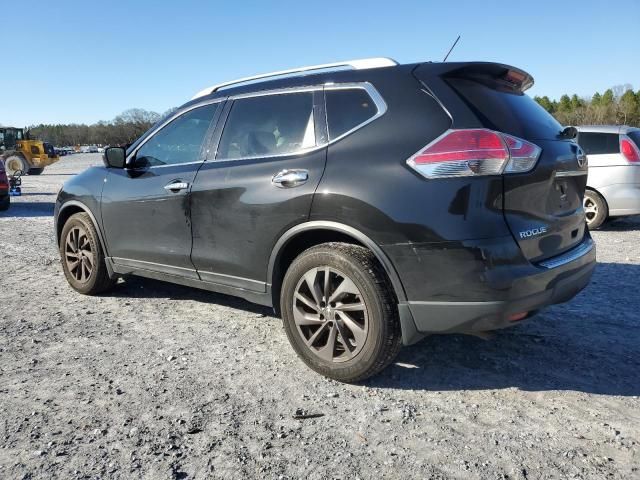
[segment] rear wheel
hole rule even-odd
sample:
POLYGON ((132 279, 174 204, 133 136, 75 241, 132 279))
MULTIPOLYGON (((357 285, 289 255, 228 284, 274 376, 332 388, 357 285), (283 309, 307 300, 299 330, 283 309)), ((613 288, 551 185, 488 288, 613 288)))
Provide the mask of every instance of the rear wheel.
POLYGON ((84 213, 78 213, 73 215, 68 219, 63 228, 59 248, 64 274, 69 284, 77 291, 84 294, 93 295, 109 290, 117 280, 109 278, 103 253, 96 230, 88 214, 84 213))
POLYGON ((28 163, 26 159, 21 155, 17 154, 13 154, 5 158, 4 162, 7 175, 10 176, 14 175, 18 171, 22 172, 22 174, 26 174, 30 168, 28 163))
POLYGON ((344 382, 353 382, 367 378, 379 372, 392 362, 401 348, 401 335, 396 302, 385 273, 371 252, 363 247, 341 243, 327 243, 308 249, 295 259, 285 275, 281 296, 281 307, 286 333, 295 351, 308 366, 322 375, 344 382))
POLYGON ((584 196, 583 203, 587 225, 591 231, 597 229, 604 223, 608 216, 608 207, 603 197, 598 193, 592 190, 586 190, 584 196))
POLYGON ((7 195, 8 196, 0 197, 0 211, 5 211, 9 209, 10 207, 10 197, 7 195))
POLYGON ((40 175, 44 170, 44 168, 30 168, 28 172, 29 175, 40 175))

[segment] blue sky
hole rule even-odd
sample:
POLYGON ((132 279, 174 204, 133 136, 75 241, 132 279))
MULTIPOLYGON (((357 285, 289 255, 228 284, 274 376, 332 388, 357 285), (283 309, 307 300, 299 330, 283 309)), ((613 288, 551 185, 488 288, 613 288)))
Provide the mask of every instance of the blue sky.
POLYGON ((372 56, 389 56, 403 63, 441 59, 459 33, 463 37, 449 59, 496 61, 512 64, 530 72, 537 82, 529 93, 557 98, 564 92, 588 95, 618 84, 629 83, 640 90, 640 0, 600 1, 470 1, 304 1, 220 2, 187 0, 161 1, 113 1, 30 0, 27 14, 15 12, 15 22, 3 21, 2 35, 5 40, 4 60, 0 82, 0 124, 20 126, 41 123, 92 122, 111 119, 125 109, 136 107, 162 112, 187 101, 196 91, 219 81, 296 66, 372 56))

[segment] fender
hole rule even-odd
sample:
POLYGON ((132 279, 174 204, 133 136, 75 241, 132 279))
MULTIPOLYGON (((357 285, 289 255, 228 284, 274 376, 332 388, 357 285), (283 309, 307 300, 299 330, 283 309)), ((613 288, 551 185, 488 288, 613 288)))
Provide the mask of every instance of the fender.
POLYGON ((330 221, 309 221, 295 226, 286 231, 276 243, 271 253, 268 266, 267 277, 270 287, 273 283, 273 275, 276 262, 282 250, 291 239, 303 232, 313 230, 330 230, 346 234, 364 245, 372 251, 385 270, 390 280, 399 303, 405 303, 407 300, 405 291, 398 274, 386 255, 378 245, 371 239, 363 233, 352 227, 341 223, 330 221))
POLYGON ((63 211, 68 208, 73 206, 78 207, 90 216, 92 222, 98 234, 100 244, 105 257, 105 261, 110 278, 114 273, 110 258, 107 251, 106 244, 100 225, 92 211, 83 203, 77 200, 69 200, 62 205, 55 218, 55 223, 56 243, 59 247, 60 240, 58 232, 58 219, 63 211))

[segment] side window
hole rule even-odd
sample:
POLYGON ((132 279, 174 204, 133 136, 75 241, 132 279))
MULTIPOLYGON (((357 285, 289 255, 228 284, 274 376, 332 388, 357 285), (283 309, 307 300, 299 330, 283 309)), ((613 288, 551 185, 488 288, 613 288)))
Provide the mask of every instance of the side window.
POLYGON ((235 100, 224 128, 217 154, 217 159, 235 159, 239 158, 291 154, 316 146, 315 129, 313 109, 313 92, 308 92, 266 95, 235 100))
POLYGON ((327 89, 325 93, 329 136, 329 140, 333 140, 348 132, 372 118, 378 113, 378 108, 365 89, 358 88, 352 88, 348 89, 327 89))
POLYGON ((175 119, 151 137, 136 153, 136 165, 149 166, 172 165, 198 161, 202 143, 219 104, 214 103, 191 110, 175 119))
POLYGON ((608 154, 620 153, 620 150, 618 134, 585 132, 580 132, 578 138, 578 143, 587 155, 608 154))

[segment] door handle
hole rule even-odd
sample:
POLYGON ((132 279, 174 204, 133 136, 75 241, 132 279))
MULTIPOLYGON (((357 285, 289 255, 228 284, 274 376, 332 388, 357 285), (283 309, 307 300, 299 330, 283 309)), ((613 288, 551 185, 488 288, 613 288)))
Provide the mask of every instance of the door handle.
POLYGON ((174 193, 176 193, 189 187, 189 185, 187 182, 175 181, 168 184, 164 187, 165 190, 170 191, 174 193))
POLYGON ((299 169, 285 169, 273 176, 272 180, 272 184, 279 188, 290 188, 300 186, 308 181, 309 175, 307 170, 299 169))

